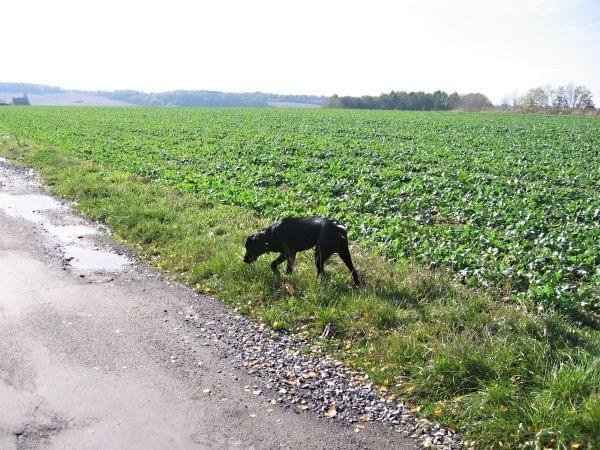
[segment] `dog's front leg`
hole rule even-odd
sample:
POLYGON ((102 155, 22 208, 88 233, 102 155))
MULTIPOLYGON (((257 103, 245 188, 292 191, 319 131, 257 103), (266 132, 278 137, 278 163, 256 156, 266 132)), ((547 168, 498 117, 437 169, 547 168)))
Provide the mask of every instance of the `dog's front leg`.
POLYGON ((285 261, 287 258, 283 253, 281 254, 280 254, 278 258, 271 263, 271 269, 272 269, 274 273, 279 274, 278 265, 285 261))

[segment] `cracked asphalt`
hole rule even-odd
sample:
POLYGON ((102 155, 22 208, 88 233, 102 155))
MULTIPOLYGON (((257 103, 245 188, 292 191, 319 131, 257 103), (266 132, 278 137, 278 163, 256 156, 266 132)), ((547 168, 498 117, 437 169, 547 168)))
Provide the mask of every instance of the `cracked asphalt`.
MULTIPOLYGON (((217 301, 167 279, 134 259, 122 270, 111 272, 103 270, 78 270, 68 264, 58 239, 53 237, 38 223, 12 216, 0 210, 0 449, 25 448, 131 449, 212 448, 414 448, 414 444, 389 427, 376 423, 368 424, 358 433, 351 427, 307 413, 300 413, 270 403, 264 395, 253 395, 254 378, 236 367, 232 357, 219 345, 198 335, 198 328, 184 318, 191 306, 203 321, 235 314, 217 301)), ((0 160, 0 194, 41 194, 39 185, 31 179, 32 173, 0 160)), ((85 238, 88 245, 123 253, 102 233, 85 238)), ((94 226, 71 213, 70 221, 94 226)), ((63 219, 53 218, 55 227, 63 219)))

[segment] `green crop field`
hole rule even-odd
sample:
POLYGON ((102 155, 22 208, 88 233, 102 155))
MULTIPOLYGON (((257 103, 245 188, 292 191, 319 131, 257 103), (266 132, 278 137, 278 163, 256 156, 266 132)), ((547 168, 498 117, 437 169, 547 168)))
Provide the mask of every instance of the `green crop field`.
POLYGON ((528 448, 595 449, 600 439, 600 119, 589 117, 480 113, 325 110, 37 107, 4 107, 0 109, 0 155, 37 168, 52 192, 77 202, 76 208, 92 219, 105 223, 118 241, 142 259, 201 292, 208 293, 273 328, 293 332, 316 348, 365 371, 385 396, 401 397, 413 412, 455 428, 476 448, 528 448), (272 275, 267 256, 248 266, 242 263, 244 236, 284 215, 331 215, 349 226, 353 258, 365 284, 355 289, 346 270, 332 257, 325 279, 316 279, 311 255, 300 254, 294 275, 272 275))
POLYGON ((263 216, 274 218, 290 215, 330 215, 349 225, 354 238, 376 244, 388 257, 409 259, 425 265, 450 267, 466 284, 501 286, 509 296, 544 307, 555 306, 597 314, 600 303, 600 123, 596 118, 410 112, 294 111, 242 109, 69 109, 36 108, 0 110, 0 129, 144 176, 162 180, 177 187, 223 203, 246 207, 263 216))

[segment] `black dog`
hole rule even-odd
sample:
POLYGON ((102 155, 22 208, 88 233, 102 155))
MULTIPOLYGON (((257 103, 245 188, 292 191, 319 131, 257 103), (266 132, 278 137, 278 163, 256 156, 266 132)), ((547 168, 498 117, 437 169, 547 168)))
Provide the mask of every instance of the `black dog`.
POLYGON ((339 255, 350 271, 355 284, 360 284, 357 272, 353 265, 350 255, 346 228, 333 219, 314 217, 310 218, 286 218, 277 222, 263 230, 253 234, 247 238, 245 245, 246 251, 243 262, 252 263, 261 255, 268 252, 279 252, 280 256, 270 264, 273 272, 278 273, 278 265, 287 260, 287 272, 292 274, 296 253, 315 247, 315 261, 318 275, 324 274, 324 262, 335 252, 339 255))

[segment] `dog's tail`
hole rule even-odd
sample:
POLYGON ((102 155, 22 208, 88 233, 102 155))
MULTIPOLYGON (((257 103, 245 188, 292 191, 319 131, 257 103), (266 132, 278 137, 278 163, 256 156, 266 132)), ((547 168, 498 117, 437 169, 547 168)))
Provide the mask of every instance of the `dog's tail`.
POLYGON ((348 241, 347 234, 347 227, 335 221, 334 224, 338 231, 338 235, 342 238, 342 240, 347 242, 348 241))

